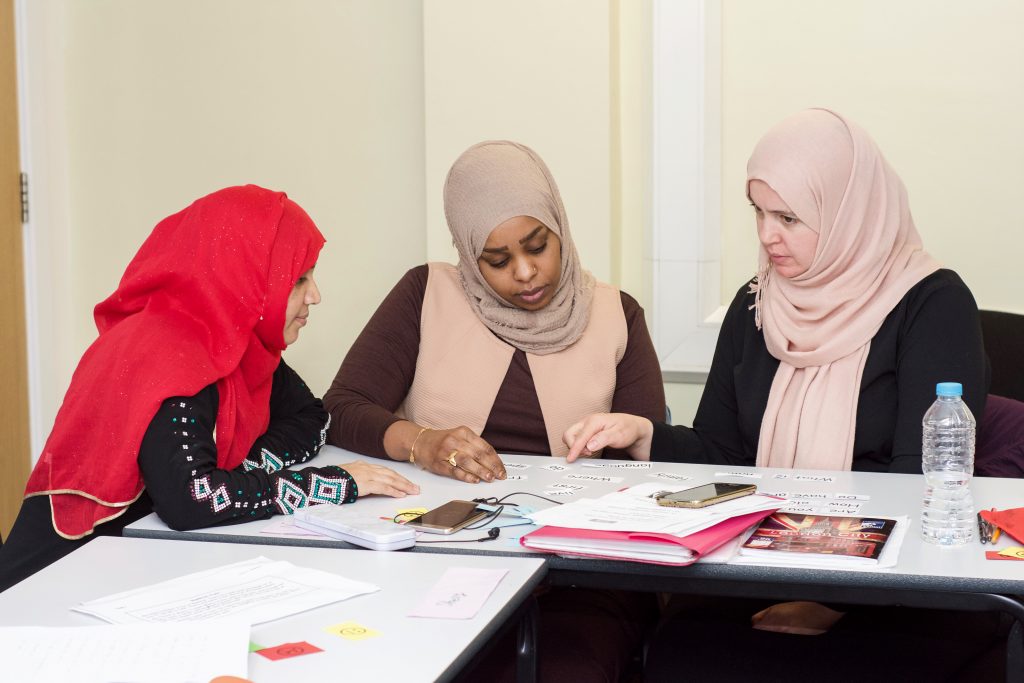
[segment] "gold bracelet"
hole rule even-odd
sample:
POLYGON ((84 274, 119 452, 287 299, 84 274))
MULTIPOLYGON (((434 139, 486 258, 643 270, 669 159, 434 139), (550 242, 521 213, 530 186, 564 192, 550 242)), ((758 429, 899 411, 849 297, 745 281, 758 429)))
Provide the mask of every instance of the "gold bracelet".
POLYGON ((414 439, 410 448, 410 452, 408 460, 411 464, 416 464, 415 455, 415 446, 418 440, 423 433, 430 428, 422 427, 414 439))

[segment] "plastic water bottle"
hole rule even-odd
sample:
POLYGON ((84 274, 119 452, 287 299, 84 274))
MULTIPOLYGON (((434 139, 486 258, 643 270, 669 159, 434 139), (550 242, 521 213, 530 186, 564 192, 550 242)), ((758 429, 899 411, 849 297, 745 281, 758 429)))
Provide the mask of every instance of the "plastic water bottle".
POLYGON ((977 523, 969 483, 973 474, 976 424, 975 418, 962 400, 962 387, 960 383, 944 382, 936 385, 937 398, 923 417, 922 466, 927 486, 924 497, 921 515, 922 538, 926 541, 944 546, 959 546, 969 543, 975 538, 977 523))

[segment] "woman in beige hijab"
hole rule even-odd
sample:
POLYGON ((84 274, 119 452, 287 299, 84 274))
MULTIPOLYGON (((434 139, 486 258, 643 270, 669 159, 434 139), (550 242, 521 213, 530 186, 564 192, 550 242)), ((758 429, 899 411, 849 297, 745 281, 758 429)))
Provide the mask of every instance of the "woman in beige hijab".
POLYGON ((473 483, 505 478, 504 468, 496 452, 565 456, 568 450, 561 438, 565 429, 591 412, 614 410, 655 419, 666 414, 660 368, 639 305, 630 296, 596 280, 580 263, 557 185, 541 158, 527 146, 503 140, 476 144, 456 159, 444 186, 445 215, 459 256, 458 264, 432 263, 410 270, 386 298, 350 350, 323 402, 332 416, 330 443, 365 454, 410 462, 435 473, 473 483))
MULTIPOLYGON (((580 263, 558 188, 544 161, 529 147, 509 141, 490 141, 471 146, 453 164, 444 187, 445 214, 459 258, 458 264, 432 263, 411 269, 387 296, 348 353, 323 403, 332 416, 329 438, 333 444, 365 454, 410 462, 433 473, 471 483, 506 478, 498 452, 564 457, 568 450, 561 438, 566 428, 590 413, 611 410, 657 419, 666 415, 660 367, 639 304, 627 294, 596 280, 580 263)), ((540 680, 617 681, 658 612, 652 593, 556 588, 540 597, 540 680), (587 624, 586 637, 564 638, 581 623, 587 624)), ((514 642, 506 643, 468 678, 493 681, 512 680, 514 642)))
MULTIPOLYGON (((921 473, 921 419, 934 398, 938 381, 962 382, 965 400, 975 415, 982 415, 989 382, 977 307, 969 289, 953 271, 944 269, 924 249, 909 210, 905 187, 872 140, 860 127, 828 109, 811 109, 797 114, 776 125, 759 141, 748 162, 746 192, 753 209, 760 247, 759 272, 738 291, 725 316, 707 383, 691 429, 626 415, 596 414, 572 426, 565 435, 570 461, 600 448, 624 448, 636 459, 752 466, 921 473)), ((816 603, 796 602, 747 611, 747 628, 804 635, 826 633, 844 614, 816 603)), ((719 630, 705 620, 671 622, 651 651, 651 680, 671 679, 674 646, 697 632, 735 639, 739 633, 719 630)), ((754 670, 732 669, 729 680, 772 675, 762 662, 752 658, 754 670)), ((907 671, 909 657, 891 663, 892 671, 907 671)), ((815 661, 828 661, 829 651, 815 648, 815 661)), ((704 615, 728 611, 720 602, 704 615)))

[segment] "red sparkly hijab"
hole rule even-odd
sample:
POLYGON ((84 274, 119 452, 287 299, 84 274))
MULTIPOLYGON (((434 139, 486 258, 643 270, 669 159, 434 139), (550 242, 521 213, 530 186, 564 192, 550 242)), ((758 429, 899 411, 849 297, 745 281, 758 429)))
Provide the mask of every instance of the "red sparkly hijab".
POLYGON ((39 460, 30 476, 25 495, 50 495, 55 531, 66 539, 87 536, 96 525, 121 515, 145 488, 137 462, 140 443, 161 402, 172 396, 192 396, 215 381, 219 392, 216 438, 218 468, 233 469, 243 461, 255 439, 267 429, 272 378, 286 344, 283 335, 288 297, 299 276, 314 265, 325 240, 308 215, 284 194, 249 185, 218 190, 159 223, 128 266, 116 291, 93 310, 99 336, 82 357, 39 460))

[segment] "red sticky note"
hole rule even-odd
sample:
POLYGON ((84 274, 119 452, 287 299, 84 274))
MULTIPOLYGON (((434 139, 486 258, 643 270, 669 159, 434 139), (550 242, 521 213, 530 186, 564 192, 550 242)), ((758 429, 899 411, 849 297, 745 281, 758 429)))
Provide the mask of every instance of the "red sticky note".
POLYGON ((322 652, 321 649, 307 642, 303 641, 301 642, 289 643, 268 647, 258 651, 255 653, 274 661, 320 652, 322 652))
POLYGON ((1018 561, 1023 558, 1014 557, 1000 554, 1000 551, 985 551, 986 559, 991 560, 1005 560, 1018 561))

